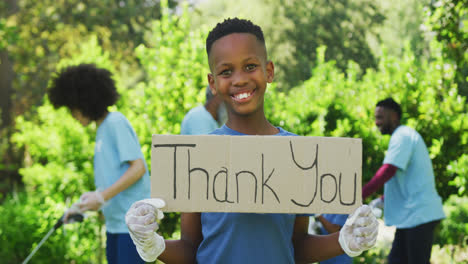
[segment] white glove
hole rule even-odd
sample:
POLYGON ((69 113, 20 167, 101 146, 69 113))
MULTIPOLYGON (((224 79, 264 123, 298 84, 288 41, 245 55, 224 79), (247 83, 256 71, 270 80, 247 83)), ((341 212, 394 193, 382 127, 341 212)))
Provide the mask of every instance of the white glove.
POLYGON ((381 197, 377 198, 371 201, 369 204, 370 207, 375 208, 383 209, 384 205, 384 203, 381 197))
POLYGON ((147 199, 135 202, 126 213, 125 221, 128 227, 130 235, 134 244, 136 245, 137 251, 142 259, 147 262, 154 262, 160 254, 165 250, 165 243, 164 238, 156 233, 159 227, 157 220, 161 220, 164 216, 162 211, 160 209, 165 206, 165 202, 161 199, 154 198, 156 199, 147 199))
POLYGON ((105 201, 101 193, 101 192, 97 191, 88 192, 84 194, 80 197, 80 201, 78 204, 79 207, 83 212, 89 210, 97 211, 98 210, 105 204, 105 201))
POLYGON ((363 251, 368 249, 374 246, 377 238, 378 230, 378 222, 371 209, 368 205, 363 205, 358 208, 349 216, 344 225, 340 231, 339 237, 339 241, 340 245, 347 255, 354 257, 360 255, 363 251))
POLYGON ((70 214, 71 215, 80 214, 84 216, 83 212, 82 211, 76 202, 71 207, 66 210, 63 217, 63 223, 65 224, 69 224, 75 222, 73 219, 69 219, 70 214))
POLYGON ((373 200, 369 203, 369 205, 371 208, 374 215, 378 218, 380 218, 381 217, 383 212, 382 212, 384 205, 383 199, 380 197, 373 200))

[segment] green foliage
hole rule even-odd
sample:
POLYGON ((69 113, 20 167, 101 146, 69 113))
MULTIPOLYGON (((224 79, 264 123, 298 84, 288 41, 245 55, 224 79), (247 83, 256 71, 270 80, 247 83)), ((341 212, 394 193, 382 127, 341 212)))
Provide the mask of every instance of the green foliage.
MULTIPOLYGON (((72 56, 79 50, 79 46, 88 39, 90 35, 97 36, 100 43, 105 49, 113 54, 113 62, 116 66, 133 70, 137 67, 137 61, 133 52, 135 47, 143 42, 143 35, 151 28, 151 21, 161 17, 158 1, 149 1, 129 0, 125 1, 103 0, 82 1, 78 0, 44 0, 40 1, 14 0, 0 3, 0 14, 5 15, 5 19, 2 18, 8 26, 9 32, 14 28, 14 34, 6 34, 22 41, 8 42, 7 50, 14 63, 14 71, 17 75, 13 83, 15 98, 11 101, 16 112, 22 113, 27 112, 31 106, 40 104, 51 73, 55 71, 56 64, 63 58, 72 56)), ((0 49, 4 40, 1 36, 3 31, 0 20, 0 49)), ((175 1, 169 1, 171 8, 175 5, 175 1)))
POLYGON ((450 185, 455 186, 458 188, 458 195, 462 196, 467 194, 468 190, 468 177, 463 176, 468 174, 468 156, 467 154, 463 154, 463 155, 459 157, 459 159, 453 161, 449 164, 447 168, 449 173, 451 173, 454 175, 453 180, 449 182, 450 185))
MULTIPOLYGON (((25 192, 15 193, 0 207, 2 218, 2 237, 9 238, 2 240, 1 246, 0 257, 14 263, 22 261, 62 215, 66 207, 77 201, 84 191, 95 189, 92 179, 92 168, 93 144, 91 138, 93 128, 85 128, 72 118, 66 109, 55 111, 47 100, 44 105, 38 108, 36 119, 32 120, 25 120, 22 116, 17 119, 17 128, 19 132, 14 135, 13 140, 18 146, 24 148, 26 153, 25 162, 26 166, 20 170, 25 188, 25 192), (10 229, 8 223, 15 223, 15 227, 10 229)), ((34 263, 62 263, 73 260, 79 263, 101 262, 105 254, 102 245, 103 238, 101 230, 103 225, 103 220, 95 217, 89 217, 80 225, 67 225, 65 229, 70 230, 66 235, 62 229, 56 231, 34 256, 34 263)))
MULTIPOLYGON (((0 208, 6 212, 7 217, 2 219, 18 224, 17 228, 6 228, 1 230, 2 234, 12 239, 1 243, 1 247, 6 249, 0 252, 0 257, 16 263, 27 255, 60 217, 66 207, 77 201, 82 193, 90 190, 94 190, 92 161, 93 157, 95 126, 84 127, 72 118, 68 110, 63 108, 55 111, 46 98, 43 105, 37 108, 35 117, 29 120, 20 115, 16 120, 16 128, 18 132, 13 135, 12 140, 18 148, 22 148, 25 153, 25 167, 20 170, 25 192, 15 193, 19 198, 10 197, 0 208), (22 245, 11 252, 7 250, 9 246, 3 244, 22 245), (14 219, 24 219, 19 221, 14 219)), ((72 229, 71 233, 63 234, 63 230, 57 230, 53 236, 42 247, 34 258, 34 263, 62 263, 73 260, 79 263, 101 263, 106 254, 103 245, 103 219, 98 217, 88 217, 84 223, 76 226, 70 225, 65 229, 72 229)), ((112 65, 109 60, 109 56, 98 46, 96 38, 90 38, 88 42, 82 43, 81 48, 74 57, 62 60, 57 65, 57 69, 70 65, 86 62, 96 63, 100 67, 111 69, 112 65)))
POLYGON ((444 204, 444 210, 446 214, 446 219, 442 220, 439 228, 439 232, 436 238, 435 242, 441 245, 445 245, 447 244, 454 245, 458 245, 464 247, 468 246, 468 197, 466 196, 460 197, 453 194, 444 204))
MULTIPOLYGON (((171 16, 166 1, 162 1, 163 15, 161 21, 155 21, 150 39, 151 45, 139 46, 136 52, 140 58, 146 81, 140 83, 131 89, 122 88, 122 76, 114 67, 108 52, 104 51, 98 43, 96 37, 91 37, 88 41, 81 44, 74 56, 60 60, 56 65, 56 69, 81 63, 94 63, 115 73, 114 77, 121 93, 121 99, 112 110, 121 111, 130 121, 138 134, 148 166, 150 163, 151 134, 179 133, 181 121, 185 113, 203 99, 202 91, 206 84, 204 76, 207 71, 207 64, 204 51, 203 31, 188 31, 189 22, 186 10, 180 17, 171 16)), ((46 98, 44 104, 36 109, 37 115, 29 119, 21 116, 16 119, 16 128, 18 132, 14 134, 13 141, 18 148, 23 148, 25 152, 25 167, 20 170, 27 195, 23 193, 18 194, 24 198, 14 203, 19 207, 27 207, 31 210, 36 210, 32 217, 26 217, 28 228, 37 228, 29 223, 34 219, 43 228, 33 236, 18 236, 13 240, 27 248, 44 235, 50 219, 57 219, 66 206, 76 201, 83 192, 94 189, 92 162, 95 130, 95 126, 83 127, 73 119, 67 109, 54 110, 46 98), (43 209, 48 206, 55 208, 53 212, 43 209)), ((47 250, 57 251, 55 264, 72 259, 80 263, 86 263, 85 258, 102 260, 103 221, 99 218, 90 217, 79 228, 84 234, 62 237, 66 242, 58 245, 51 241, 37 258, 46 260, 47 250)), ((179 225, 179 214, 167 214, 159 231, 166 237, 171 237, 179 225)), ((11 198, 6 201, 0 208, 11 213, 10 219, 17 216, 22 210, 14 211, 11 198)), ((14 256, 5 251, 0 256, 4 259, 24 259, 28 252, 16 252, 14 256)), ((22 229, 2 230, 4 234, 13 237, 22 229)))
MULTIPOLYGON (((2 262, 8 264, 21 263, 37 245, 41 239, 45 236, 61 216, 65 208, 63 202, 55 200, 51 197, 43 197, 27 195, 26 193, 13 193, 0 208, 0 233, 2 240, 0 251, 0 255, 2 262)), ((81 224, 69 224, 53 232, 47 240, 35 254, 31 259, 31 263, 101 263, 105 253, 102 248, 103 239, 94 237, 94 233, 100 233, 101 224, 97 223, 101 220, 94 218, 88 218, 81 224)))
POLYGON ((148 44, 137 46, 136 53, 142 66, 145 79, 123 95, 118 107, 132 123, 140 139, 146 159, 150 161, 150 150, 152 134, 180 134, 180 123, 187 111, 203 101, 202 93, 207 84, 206 75, 208 71, 207 61, 204 49, 204 37, 207 31, 204 27, 194 30, 190 30, 190 23, 187 10, 179 17, 170 15, 169 10, 164 5, 166 1, 161 1, 163 15, 161 20, 154 22, 153 29, 148 38, 148 44))
POLYGON ((353 263, 377 264, 382 264, 387 263, 387 259, 388 255, 390 252, 391 244, 390 247, 384 248, 379 247, 377 246, 370 249, 366 251, 361 255, 357 257, 353 258, 353 263))
MULTIPOLYGON (((284 17, 292 26, 284 29, 283 36, 294 48, 289 60, 277 62, 282 72, 280 76, 284 77, 289 85, 296 85, 312 76, 310 71, 315 65, 314 63, 317 59, 315 51, 319 46, 328 46, 325 55, 326 60, 334 60, 338 68, 344 71, 349 60, 356 62, 362 69, 373 68, 377 67, 377 61, 371 51, 366 39, 366 34, 373 34, 375 27, 383 23, 385 18, 374 1, 366 0, 350 0, 330 1, 323 5, 320 1, 296 0, 270 0, 269 3, 279 2, 275 16, 284 17), (296 59, 296 65, 292 64, 296 59)), ((278 49, 274 52, 281 54, 284 50, 278 49)), ((275 29, 279 25, 275 23, 275 29)), ((291 87, 283 87, 288 90, 291 87)))
POLYGON ((368 35, 369 42, 374 53, 378 56, 383 52, 379 49, 384 46, 386 47, 388 54, 399 57, 404 56, 405 48, 404 44, 408 43, 417 58, 423 57, 427 58, 430 56, 429 45, 431 37, 425 30, 424 23, 426 18, 425 13, 425 8, 432 0, 395 0, 391 1, 381 0, 377 0, 376 4, 381 12, 387 17, 384 22, 376 27, 375 30, 378 34, 368 35))
POLYGON ((11 45, 17 42, 18 40, 17 28, 16 27, 7 25, 6 19, 2 18, 0 18, 0 51, 6 49, 8 45, 11 45))
MULTIPOLYGON (((457 192, 459 187, 449 186, 449 181, 466 182, 466 175, 459 168, 455 173, 447 170, 448 166, 460 157, 468 147, 468 131, 466 98, 458 95, 454 78, 454 66, 443 61, 442 56, 432 60, 417 61, 409 49, 401 60, 383 55, 377 71, 369 71, 360 79, 356 79, 360 72, 356 64, 350 62, 346 75, 336 68, 334 61, 325 62, 325 49, 317 50, 318 61, 311 78, 299 86, 292 89, 289 94, 270 92, 266 104, 266 111, 273 122, 301 135, 320 136, 357 137, 363 139, 363 182, 368 182, 381 164, 388 142, 388 137, 381 136, 374 124, 374 111, 376 102, 386 97, 391 96, 401 103, 403 111, 403 122, 417 130, 424 138, 432 159, 435 172, 437 189, 444 200, 451 194, 457 192)), ((437 55, 436 45, 433 52, 437 55)))
POLYGON ((374 0, 351 0, 329 1, 325 4, 320 1, 300 0, 264 0, 258 1, 240 0, 235 2, 211 0, 203 2, 197 10, 200 14, 197 23, 193 23, 195 28, 204 23, 212 26, 225 18, 234 16, 249 19, 261 26, 264 33, 270 58, 275 64, 277 71, 275 72, 278 90, 286 91, 311 77, 311 69, 315 66, 316 58, 315 50, 320 46, 327 46, 326 60, 335 60, 338 68, 342 70, 346 69, 348 60, 353 60, 363 69, 377 66, 377 60, 371 51, 366 39, 367 34, 377 34, 375 31, 376 27, 382 24, 385 18, 374 0))
MULTIPOLYGON (((290 66, 311 77, 286 93, 277 82, 268 88, 264 110, 272 122, 300 135, 348 137, 363 138, 363 182, 367 182, 381 164, 389 138, 380 134, 374 124, 374 105, 379 100, 391 95, 401 103, 404 111, 403 121, 421 133, 428 146, 435 170, 437 187, 444 200, 454 193, 466 195, 468 159, 464 152, 468 147, 468 123, 466 98, 457 94, 456 67, 442 55, 440 44, 433 43, 431 59, 418 60, 408 46, 400 59, 384 52, 377 68, 364 71, 368 64, 348 61, 353 55, 358 42, 349 43, 350 53, 336 55, 337 61, 329 60, 331 47, 305 51, 305 47, 296 56, 308 55, 307 67, 290 66)), ((192 27, 186 5, 180 15, 173 14, 167 1, 161 1, 161 20, 151 22, 151 32, 144 32, 143 43, 123 51, 113 47, 109 29, 79 25, 73 26, 60 22, 49 28, 41 23, 54 17, 35 18, 32 10, 19 14, 16 21, 28 21, 29 25, 36 23, 42 31, 21 29, 18 34, 22 38, 38 40, 41 44, 30 42, 20 43, 11 50, 20 59, 16 67, 23 67, 24 75, 15 82, 24 89, 36 85, 45 85, 52 72, 65 66, 84 62, 96 64, 113 72, 122 99, 109 110, 122 112, 129 120, 138 135, 145 158, 150 167, 151 134, 178 134, 183 116, 189 109, 202 102, 208 68, 204 46, 207 29, 203 26, 192 27), (127 55, 138 61, 138 64, 123 63, 120 59, 127 55), (31 45, 36 48, 22 51, 31 45)), ((0 258, 8 263, 17 263, 26 257, 32 248, 46 233, 67 206, 76 201, 83 192, 94 189, 92 162, 95 132, 95 126, 83 127, 64 109, 54 110, 46 98, 40 92, 42 105, 32 109, 31 114, 18 117, 13 141, 16 147, 24 150, 24 168, 20 169, 25 189, 9 195, 0 207, 0 233, 3 239, 0 243, 0 258)), ((35 262, 75 263, 103 262, 103 222, 101 218, 90 215, 83 224, 65 227, 72 232, 57 231, 43 247, 35 258, 35 262)), ((178 236, 179 214, 166 214, 160 231, 166 238, 178 236)), ((370 5, 363 23, 344 23, 349 27, 353 25, 371 25, 380 21, 379 14, 368 1, 362 1, 364 6, 370 5)), ((357 5, 350 10, 339 10, 356 19, 357 5)), ((296 22, 310 24, 315 18, 306 17, 305 22, 297 18, 296 22)), ((283 32, 272 27, 267 36, 283 32)), ((373 252, 370 256, 381 257, 382 252, 373 252)), ((311 38, 315 33, 300 31, 311 38)), ((325 28, 321 26, 319 31, 326 35, 325 28)), ((78 8, 79 2, 68 1, 78 8)), ((290 21, 284 23, 285 28, 292 25, 290 21)), ((280 66, 277 73, 286 71, 280 66)), ((43 5, 39 10, 48 11, 43 5)), ((275 56, 282 54, 280 48, 275 56)))
MULTIPOLYGON (((184 10, 180 17, 170 15, 166 1, 161 1, 162 13, 162 19, 154 22, 152 31, 148 38, 148 45, 141 45, 137 47, 136 52, 142 66, 146 81, 138 83, 134 88, 123 94, 122 99, 119 103, 119 109, 131 122, 140 140, 143 153, 150 168, 151 166, 150 157, 152 134, 180 134, 180 124, 186 112, 203 101, 203 91, 207 84, 206 75, 208 71, 206 55, 204 49, 204 36, 207 30, 203 27, 195 30, 190 30, 190 22, 187 11, 187 6, 184 6, 184 10)), ((167 237, 171 236, 178 226, 179 220, 179 214, 171 213, 165 216, 164 223, 159 231, 167 237)))
POLYGON ((437 1, 431 1, 432 4, 428 10, 428 16, 426 24, 431 31, 435 32, 437 40, 442 44, 444 56, 454 61, 457 66, 456 76, 455 77, 458 84, 460 93, 468 97, 468 51, 468 0, 439 0, 437 1))

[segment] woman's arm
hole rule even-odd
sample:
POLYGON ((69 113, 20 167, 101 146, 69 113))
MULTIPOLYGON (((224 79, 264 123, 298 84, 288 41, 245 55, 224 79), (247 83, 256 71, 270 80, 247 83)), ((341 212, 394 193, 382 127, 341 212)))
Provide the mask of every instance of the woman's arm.
POLYGON ((106 189, 100 192, 101 194, 105 201, 106 201, 117 195, 119 193, 127 189, 142 177, 146 171, 144 163, 142 159, 136 159, 138 160, 129 161, 130 166, 120 178, 113 184, 106 189))
MULTIPOLYGON (((138 160, 129 161, 130 166, 120 178, 116 182, 106 189, 102 191, 96 191, 88 192, 84 194, 80 197, 80 203, 77 204, 81 211, 93 210, 95 211, 99 210, 104 203, 108 200, 115 196, 132 185, 141 178, 144 174, 146 170, 144 163, 142 159, 136 159, 138 160)), ((68 217, 66 215, 65 219, 68 217)))

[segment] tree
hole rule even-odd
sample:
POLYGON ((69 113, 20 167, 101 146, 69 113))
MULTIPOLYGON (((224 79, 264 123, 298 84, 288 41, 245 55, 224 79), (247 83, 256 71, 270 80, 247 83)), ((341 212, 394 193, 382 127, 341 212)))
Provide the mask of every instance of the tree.
POLYGON ((432 36, 424 30, 424 23, 426 19, 426 14, 425 10, 431 0, 396 0, 392 1, 380 0, 375 3, 380 7, 381 12, 385 14, 386 18, 384 22, 375 29, 380 34, 373 36, 369 36, 370 44, 374 54, 381 56, 383 52, 381 48, 385 48, 387 54, 398 57, 402 57, 405 52, 405 47, 409 45, 417 59, 422 57, 426 58, 430 57, 430 51, 429 46, 432 36))
POLYGON ((236 16, 249 19, 261 26, 264 32, 270 59, 274 62, 277 68, 275 80, 278 84, 278 89, 285 91, 306 80, 311 76, 311 69, 315 66, 316 58, 316 49, 321 45, 327 46, 326 60, 335 60, 337 65, 341 70, 345 70, 349 59, 357 62, 362 69, 373 68, 377 67, 377 60, 371 51, 366 39, 367 34, 376 34, 375 28, 383 22, 385 18, 374 1, 368 0, 311 1, 307 0, 268 0, 256 1, 242 0, 235 2, 207 1, 195 7, 200 17, 194 20, 194 26, 205 23, 211 26, 225 18, 236 16))
POLYGON ((468 0, 433 0, 428 11, 428 17, 427 24, 429 30, 435 32, 437 40, 443 44, 443 52, 445 56, 453 61, 457 66, 456 77, 459 93, 467 97, 468 97, 468 28, 468 0))
MULTIPOLYGON (((375 34, 375 28, 383 22, 385 18, 374 1, 366 0, 313 1, 303 0, 296 1, 286 0, 280 0, 277 6, 274 17, 284 17, 292 25, 284 30, 281 42, 289 42, 293 48, 290 57, 277 63, 282 72, 280 76, 290 85, 297 85, 311 76, 311 71, 317 59, 316 49, 320 46, 326 46, 325 60, 335 60, 338 68, 344 71, 347 67, 349 59, 355 62, 364 70, 377 67, 377 61, 368 44, 366 38, 367 34, 375 34)), ((273 54, 284 52, 282 50, 273 48, 273 54)), ((272 30, 278 29, 279 25, 275 23, 272 30)), ((276 0, 267 0, 271 5, 276 0)))
MULTIPOLYGON (((70 54, 69 44, 68 40, 73 39, 76 46, 93 33, 97 35, 104 48, 114 51, 115 61, 128 67, 135 68, 136 60, 132 53, 134 48, 143 42, 144 32, 150 29, 150 21, 160 18, 159 1, 143 1, 133 0, 127 1, 99 0, 82 1, 46 0, 38 2, 23 0, 9 0, 0 6, 0 14, 5 17, 8 24, 16 27, 19 37, 22 41, 8 44, 7 51, 13 63, 14 77, 13 85, 14 93, 12 112, 17 113, 25 113, 31 105, 36 105, 42 97, 50 73, 54 71, 55 64, 60 58, 70 54), (17 10, 13 14, 10 10, 17 10)), ((174 2, 170 1, 171 5, 174 6, 174 2)))
MULTIPOLYGON (((91 35, 96 36, 101 45, 113 55, 112 62, 115 68, 120 68, 124 74, 134 78, 126 78, 123 87, 132 87, 142 75, 139 67, 139 63, 134 52, 135 47, 143 42, 145 33, 150 30, 152 21, 161 17, 159 1, 154 0, 148 1, 128 0, 130 1, 96 0, 81 1, 77 0, 47 0, 39 1, 17 0, 0 1, 0 108, 2 116, 0 131, 2 138, 2 149, 0 149, 0 160, 5 166, 0 168, 14 182, 18 181, 17 167, 21 162, 21 154, 12 148, 10 137, 13 128, 12 123, 19 114, 35 115, 36 107, 41 104, 50 75, 56 70, 57 63, 63 58, 72 57, 87 40, 91 35)), ((168 6, 175 7, 175 1, 169 1, 168 6)))

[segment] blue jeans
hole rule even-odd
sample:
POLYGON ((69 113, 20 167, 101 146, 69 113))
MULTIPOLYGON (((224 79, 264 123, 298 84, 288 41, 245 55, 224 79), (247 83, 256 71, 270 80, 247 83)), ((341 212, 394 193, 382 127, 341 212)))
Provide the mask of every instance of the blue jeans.
POLYGON ((143 264, 145 263, 140 257, 137 252, 136 247, 131 239, 130 235, 127 233, 111 234, 113 233, 106 233, 107 237, 106 246, 106 253, 108 264, 139 264, 139 263, 143 264))

